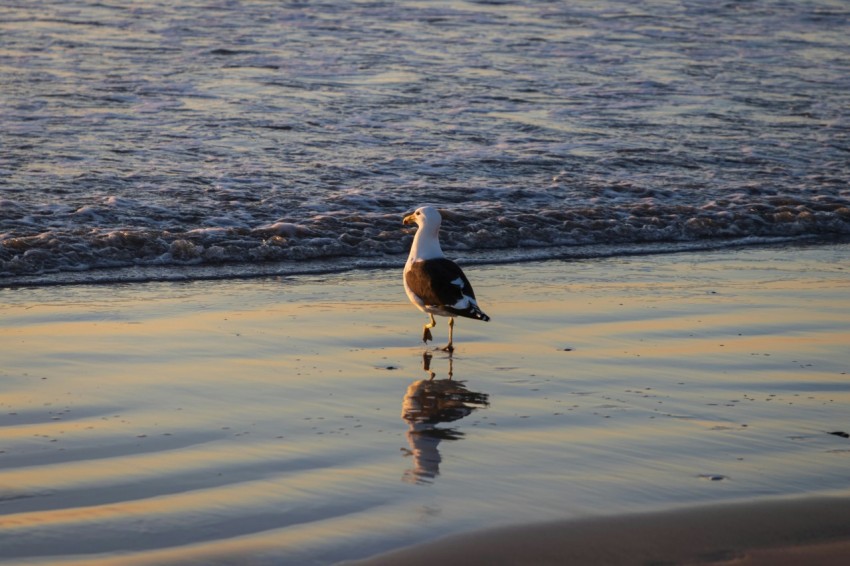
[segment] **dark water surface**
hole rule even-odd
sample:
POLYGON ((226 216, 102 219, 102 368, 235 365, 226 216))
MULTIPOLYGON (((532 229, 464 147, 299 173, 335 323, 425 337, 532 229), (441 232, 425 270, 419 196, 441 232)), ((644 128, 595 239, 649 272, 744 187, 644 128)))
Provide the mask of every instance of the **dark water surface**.
POLYGON ((618 253, 650 244, 655 251, 850 234, 850 5, 843 1, 639 2, 241 1, 156 1, 10 0, 0 5, 0 283, 167 277, 188 264, 227 276, 297 267, 313 259, 330 268, 395 263, 412 238, 400 225, 401 215, 425 201, 445 208, 444 247, 455 256, 510 259, 618 253))

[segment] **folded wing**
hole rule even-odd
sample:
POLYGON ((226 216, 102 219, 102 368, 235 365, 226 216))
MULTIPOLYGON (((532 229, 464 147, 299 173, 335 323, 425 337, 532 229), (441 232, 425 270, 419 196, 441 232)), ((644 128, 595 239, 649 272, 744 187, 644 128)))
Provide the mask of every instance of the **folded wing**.
POLYGON ((489 320, 488 316, 481 311, 477 304, 472 286, 459 266, 452 261, 444 258, 415 261, 405 275, 406 282, 411 291, 423 302, 426 307, 446 316, 460 316, 482 320, 489 320))

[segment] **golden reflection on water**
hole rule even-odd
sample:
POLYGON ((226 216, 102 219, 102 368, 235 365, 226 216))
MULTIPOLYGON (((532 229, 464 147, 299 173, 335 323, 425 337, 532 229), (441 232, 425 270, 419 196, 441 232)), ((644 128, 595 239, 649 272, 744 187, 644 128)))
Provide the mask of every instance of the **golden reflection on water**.
POLYGON ((79 563, 169 563, 191 559, 209 562, 232 553, 234 562, 260 551, 316 550, 342 541, 419 528, 420 509, 441 509, 440 522, 486 518, 494 505, 511 509, 604 510, 785 490, 814 490, 841 481, 847 441, 824 433, 844 429, 841 410, 847 406, 848 277, 831 262, 796 276, 791 261, 766 272, 764 264, 696 270, 687 262, 649 258, 631 260, 632 268, 554 263, 535 265, 531 284, 517 275, 530 270, 482 268, 482 293, 494 306, 494 322, 468 329, 453 358, 441 353, 423 356, 394 272, 330 278, 328 283, 246 282, 186 286, 162 284, 78 290, 32 292, 31 299, 0 305, 0 452, 0 497, 5 496, 0 546, 22 540, 22 555, 39 556, 41 540, 51 536, 63 548, 97 548, 96 536, 126 537, 126 548, 148 545, 135 555, 89 557, 79 563), (705 482, 699 475, 718 473, 733 481, 705 482), (499 399, 484 415, 470 415, 489 406, 489 393, 499 399), (504 477, 525 479, 504 490, 504 477), (441 477, 438 491, 419 489, 441 477), (315 509, 327 509, 327 517, 316 521, 315 509), (341 291, 357 299, 339 303, 341 291), (245 533, 233 527, 254 521, 245 533), (473 429, 479 416, 489 426, 473 429))

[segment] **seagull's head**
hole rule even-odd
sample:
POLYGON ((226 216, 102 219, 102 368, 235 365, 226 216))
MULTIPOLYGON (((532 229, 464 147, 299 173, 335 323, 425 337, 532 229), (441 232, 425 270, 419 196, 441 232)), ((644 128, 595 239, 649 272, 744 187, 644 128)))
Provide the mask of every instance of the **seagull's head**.
POLYGON ((423 206, 418 208, 411 214, 404 217, 403 224, 416 224, 422 229, 427 229, 435 231, 439 229, 441 222, 441 216, 438 210, 432 206, 423 206))

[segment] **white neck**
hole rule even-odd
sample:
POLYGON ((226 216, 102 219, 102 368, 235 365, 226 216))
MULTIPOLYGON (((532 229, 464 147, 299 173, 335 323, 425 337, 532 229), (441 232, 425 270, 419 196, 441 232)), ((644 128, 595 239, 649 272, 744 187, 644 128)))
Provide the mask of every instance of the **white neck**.
POLYGON ((444 257, 439 240, 438 230, 432 230, 428 231, 423 227, 419 227, 415 235, 408 259, 408 263, 418 260, 426 260, 444 257))

